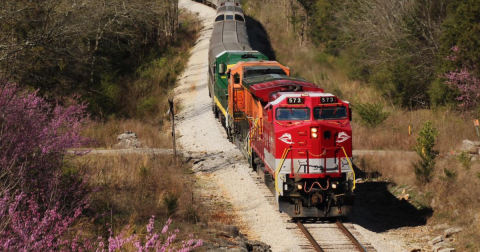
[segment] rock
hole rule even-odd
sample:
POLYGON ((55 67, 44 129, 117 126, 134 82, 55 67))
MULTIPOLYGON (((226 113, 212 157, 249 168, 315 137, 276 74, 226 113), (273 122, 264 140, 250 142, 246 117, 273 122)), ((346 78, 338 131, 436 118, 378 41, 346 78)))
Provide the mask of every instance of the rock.
POLYGON ((434 226, 433 225, 433 229, 434 231, 439 230, 444 230, 449 228, 450 226, 446 224, 439 224, 434 226))
POLYGON ((438 252, 456 252, 455 248, 443 248, 445 249, 438 250, 438 252))
POLYGON ((450 243, 446 241, 441 241, 443 242, 440 242, 436 244, 432 247, 432 251, 435 252, 437 252, 443 249, 447 248, 452 245, 450 243))
POLYGON ((260 241, 247 241, 246 243, 248 252, 249 251, 260 252, 271 252, 270 246, 265 243, 264 243, 260 241))
POLYGON ((118 136, 117 138, 120 142, 115 145, 114 148, 119 149, 128 149, 139 148, 141 147, 141 143, 138 139, 137 134, 130 131, 127 131, 127 132, 118 136))
POLYGON ((227 250, 229 251, 227 252, 247 252, 249 251, 245 248, 232 248, 227 250))
POLYGON ((475 147, 475 145, 473 141, 467 140, 463 140, 462 145, 462 146, 461 150, 464 151, 468 151, 473 148, 475 147))
POLYGON ((451 227, 453 228, 449 228, 445 230, 444 229, 444 234, 447 238, 453 235, 454 234, 461 232, 463 229, 459 227, 451 227))
POLYGON ((428 244, 432 246, 443 241, 444 241, 444 240, 443 236, 438 236, 436 237, 427 243, 430 243, 428 244))
POLYGON ((469 140, 465 140, 462 142, 462 146, 461 150, 464 152, 467 152, 471 154, 479 154, 480 152, 480 148, 479 150, 480 144, 480 142, 477 141, 475 142, 469 140))
MULTIPOLYGON (((236 237, 240 236, 240 233, 238 227, 230 225, 227 225, 215 222, 211 222, 213 223, 208 223, 208 226, 216 229, 220 231, 223 231, 224 235, 230 237, 236 237)), ((210 198, 213 198, 213 195, 210 195, 210 198)), ((217 233, 221 233, 223 232, 219 232, 217 233)))

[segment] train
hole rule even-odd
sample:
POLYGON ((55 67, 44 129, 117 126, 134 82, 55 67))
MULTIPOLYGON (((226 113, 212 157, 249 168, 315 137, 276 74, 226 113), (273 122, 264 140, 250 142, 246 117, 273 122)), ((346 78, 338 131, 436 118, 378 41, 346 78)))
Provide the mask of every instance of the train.
POLYGON ((250 46, 244 15, 240 0, 202 0, 218 10, 215 17, 208 55, 208 91, 212 101, 212 110, 225 129, 228 139, 241 150, 251 167, 273 193, 278 203, 278 210, 294 218, 317 218, 344 217, 353 211, 355 183, 355 174, 352 162, 352 131, 350 122, 352 117, 350 103, 326 92, 320 87, 300 77, 290 76, 290 68, 264 55, 250 46))

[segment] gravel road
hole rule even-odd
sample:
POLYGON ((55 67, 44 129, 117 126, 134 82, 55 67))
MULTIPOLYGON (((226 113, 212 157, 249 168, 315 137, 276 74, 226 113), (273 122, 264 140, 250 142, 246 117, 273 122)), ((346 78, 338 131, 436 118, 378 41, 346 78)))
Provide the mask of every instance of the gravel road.
MULTIPOLYGON (((209 39, 211 34, 215 10, 204 5, 188 0, 179 0, 180 7, 197 14, 204 25, 197 43, 191 52, 191 57, 185 71, 178 81, 178 85, 175 91, 175 100, 181 104, 182 112, 177 115, 177 129, 180 136, 177 141, 185 153, 192 152, 192 155, 196 155, 200 152, 206 152, 201 157, 203 161, 195 164, 194 169, 200 178, 213 180, 221 194, 231 202, 238 218, 235 223, 240 227, 242 233, 247 234, 249 239, 256 239, 271 245, 273 251, 302 251, 308 243, 298 232, 292 232, 292 223, 288 223, 288 216, 279 213, 268 190, 255 179, 254 173, 250 171, 247 163, 238 149, 226 139, 226 135, 220 123, 214 118, 211 108, 211 99, 208 94, 207 79, 207 58, 209 39)), ((359 226, 354 225, 359 236, 363 236, 377 251, 406 251, 400 242, 392 240, 390 236, 369 231, 359 226)))

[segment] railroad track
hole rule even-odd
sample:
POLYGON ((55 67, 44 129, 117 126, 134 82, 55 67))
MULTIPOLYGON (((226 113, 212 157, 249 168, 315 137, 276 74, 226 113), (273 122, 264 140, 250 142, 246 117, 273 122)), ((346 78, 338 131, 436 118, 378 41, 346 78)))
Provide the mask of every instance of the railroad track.
POLYGON ((360 252, 369 251, 377 251, 368 242, 365 246, 361 244, 342 222, 338 221, 334 223, 302 223, 301 221, 297 221, 296 223, 298 227, 305 236, 313 248, 313 250, 318 252, 329 251, 362 251, 360 252))

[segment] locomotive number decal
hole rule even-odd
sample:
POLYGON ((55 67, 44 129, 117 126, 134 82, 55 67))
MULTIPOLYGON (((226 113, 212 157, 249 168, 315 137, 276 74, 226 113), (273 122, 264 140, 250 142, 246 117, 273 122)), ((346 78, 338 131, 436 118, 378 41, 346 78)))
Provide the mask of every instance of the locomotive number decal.
POLYGON ((284 134, 278 139, 288 144, 293 144, 294 142, 292 140, 291 134, 287 133, 284 134))
POLYGON ((293 98, 291 97, 287 99, 287 103, 290 104, 303 104, 303 99, 298 97, 297 98, 293 97, 293 98))
POLYGON ((336 142, 339 143, 341 143, 349 139, 351 137, 349 136, 348 135, 348 134, 344 132, 340 132, 339 134, 336 142))
POLYGON ((321 103, 337 103, 337 99, 334 97, 321 97, 321 103))

